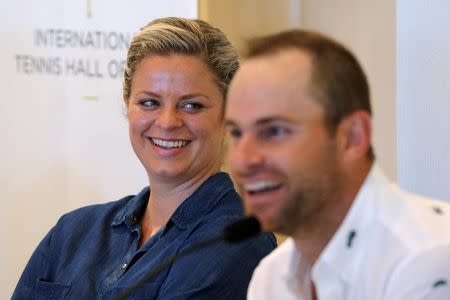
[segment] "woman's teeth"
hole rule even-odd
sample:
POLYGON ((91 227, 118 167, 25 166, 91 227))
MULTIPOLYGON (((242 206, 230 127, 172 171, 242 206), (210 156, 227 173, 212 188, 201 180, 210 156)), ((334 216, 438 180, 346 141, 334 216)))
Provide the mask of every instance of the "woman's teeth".
POLYGON ((184 146, 189 143, 187 142, 189 141, 178 140, 180 141, 170 141, 158 139, 152 138, 152 141, 155 145, 166 148, 179 148, 184 146))

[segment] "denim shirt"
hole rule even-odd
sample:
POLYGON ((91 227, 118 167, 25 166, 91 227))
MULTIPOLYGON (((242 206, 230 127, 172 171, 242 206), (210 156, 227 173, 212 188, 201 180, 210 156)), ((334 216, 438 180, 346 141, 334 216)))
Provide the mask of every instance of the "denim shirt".
MULTIPOLYGON (((114 202, 84 207, 64 215, 43 239, 31 257, 15 289, 12 299, 111 299, 120 292, 140 279, 148 271, 157 268, 164 259, 185 249, 191 245, 221 234, 225 226, 244 215, 240 200, 227 173, 217 173, 204 182, 197 190, 178 207, 164 228, 139 248, 139 242, 141 233, 140 220, 146 208, 149 197, 150 189, 145 187, 137 196, 129 196, 114 202)), ((128 299, 245 299, 248 284, 254 269, 262 258, 276 247, 275 237, 267 232, 238 244, 217 243, 182 257, 141 286, 133 290, 128 299)))

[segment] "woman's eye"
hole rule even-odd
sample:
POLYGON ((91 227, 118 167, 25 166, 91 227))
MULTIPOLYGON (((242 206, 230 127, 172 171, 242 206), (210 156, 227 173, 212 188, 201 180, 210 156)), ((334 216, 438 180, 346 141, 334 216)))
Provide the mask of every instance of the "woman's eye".
POLYGON ((139 101, 139 105, 146 108, 153 108, 157 106, 159 106, 159 102, 157 100, 153 99, 146 99, 139 101))
POLYGON ((182 104, 182 108, 188 111, 189 111, 193 112, 198 111, 205 107, 201 104, 196 102, 189 102, 182 104))

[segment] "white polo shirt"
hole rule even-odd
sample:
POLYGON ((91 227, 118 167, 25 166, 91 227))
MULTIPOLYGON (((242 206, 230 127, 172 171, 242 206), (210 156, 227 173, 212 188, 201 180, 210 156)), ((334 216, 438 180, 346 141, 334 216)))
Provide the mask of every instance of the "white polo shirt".
POLYGON ((280 299, 285 300, 295 299, 310 300, 311 277, 319 300, 338 300, 342 299, 361 300, 450 300, 450 204, 407 193, 388 181, 378 167, 374 166, 366 179, 345 219, 312 268, 296 249, 294 241, 289 238, 275 250, 261 261, 254 273, 248 291, 248 300, 280 299))

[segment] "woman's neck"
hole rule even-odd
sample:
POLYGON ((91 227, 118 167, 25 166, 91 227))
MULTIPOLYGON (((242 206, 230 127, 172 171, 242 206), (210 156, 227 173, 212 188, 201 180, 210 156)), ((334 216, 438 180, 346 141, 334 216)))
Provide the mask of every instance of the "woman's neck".
POLYGON ((197 174, 191 178, 183 180, 168 180, 165 178, 161 179, 157 177, 150 177, 151 186, 151 190, 146 210, 141 221, 141 226, 142 230, 141 237, 141 244, 145 243, 147 240, 161 228, 165 226, 170 218, 178 207, 190 196, 211 176, 220 171, 218 168, 197 174))

